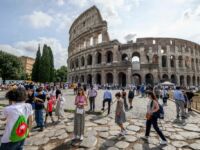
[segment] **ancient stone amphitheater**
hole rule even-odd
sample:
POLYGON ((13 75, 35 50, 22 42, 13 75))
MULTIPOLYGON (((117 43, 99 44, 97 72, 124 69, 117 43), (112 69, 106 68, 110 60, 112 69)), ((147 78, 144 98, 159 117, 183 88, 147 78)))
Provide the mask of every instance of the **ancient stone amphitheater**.
POLYGON ((110 40, 107 30, 107 22, 102 17, 98 9, 94 6, 93 6, 81 14, 73 23, 69 31, 70 37, 69 36, 68 59, 69 74, 68 78, 70 82, 76 82, 88 84, 110 85, 125 86, 129 84, 133 84, 137 85, 143 83, 150 84, 154 84, 165 81, 170 81, 178 85, 185 86, 200 85, 200 45, 190 41, 174 38, 156 38, 152 37, 148 38, 139 38, 134 42, 127 42, 127 44, 123 44, 116 40, 110 40))

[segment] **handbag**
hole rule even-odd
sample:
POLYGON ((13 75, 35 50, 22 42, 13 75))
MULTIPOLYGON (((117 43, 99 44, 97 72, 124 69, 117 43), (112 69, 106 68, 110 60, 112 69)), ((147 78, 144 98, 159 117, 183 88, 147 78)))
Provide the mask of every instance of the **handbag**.
POLYGON ((146 113, 146 119, 149 120, 153 117, 152 116, 150 113, 146 113))

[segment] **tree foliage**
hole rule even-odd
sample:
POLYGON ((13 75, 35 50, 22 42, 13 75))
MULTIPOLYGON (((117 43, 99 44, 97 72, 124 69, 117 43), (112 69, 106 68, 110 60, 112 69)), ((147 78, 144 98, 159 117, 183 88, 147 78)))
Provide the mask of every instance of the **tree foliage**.
POLYGON ((55 70, 55 81, 60 82, 66 82, 67 80, 67 72, 68 74, 67 67, 65 66, 61 66, 59 69, 55 70))
POLYGON ((18 57, 8 53, 1 51, 0 52, 0 75, 5 83, 5 80, 9 79, 16 80, 23 79, 25 76, 25 74, 23 66, 21 61, 18 57))
POLYGON ((38 82, 40 78, 40 66, 41 56, 40 47, 38 47, 38 50, 36 56, 35 62, 33 66, 32 73, 32 80, 36 82, 38 82))
POLYGON ((40 48, 38 48, 38 52, 37 52, 35 64, 34 63, 32 74, 32 80, 38 82, 53 82, 54 78, 54 59, 52 51, 50 47, 45 44, 44 43, 42 55, 41 57, 40 48))

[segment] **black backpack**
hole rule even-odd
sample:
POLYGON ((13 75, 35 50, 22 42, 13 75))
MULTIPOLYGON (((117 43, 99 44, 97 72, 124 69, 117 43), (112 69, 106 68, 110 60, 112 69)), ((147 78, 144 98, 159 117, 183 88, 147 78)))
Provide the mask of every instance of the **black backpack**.
MULTIPOLYGON (((158 103, 159 105, 159 110, 158 111, 153 113, 153 117, 154 115, 155 117, 160 119, 164 119, 164 110, 162 105, 158 103)), ((153 100, 150 105, 152 109, 153 105, 153 100)))

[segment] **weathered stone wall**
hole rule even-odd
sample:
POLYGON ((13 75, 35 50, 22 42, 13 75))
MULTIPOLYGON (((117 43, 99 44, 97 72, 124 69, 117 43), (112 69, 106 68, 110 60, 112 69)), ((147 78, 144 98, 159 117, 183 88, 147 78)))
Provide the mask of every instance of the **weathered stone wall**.
POLYGON ((200 75, 199 71, 200 61, 200 45, 193 42, 181 39, 171 38, 138 38, 135 43, 128 42, 127 44, 122 44, 115 40, 110 42, 107 30, 107 25, 106 21, 103 21, 99 10, 94 6, 87 10, 76 19, 72 25, 69 32, 70 34, 68 53, 69 52, 68 64, 69 68, 69 82, 78 82, 92 84, 106 84, 124 86, 128 84, 139 84, 143 83, 150 84, 155 84, 159 82, 167 80, 183 86, 200 85, 200 75))

